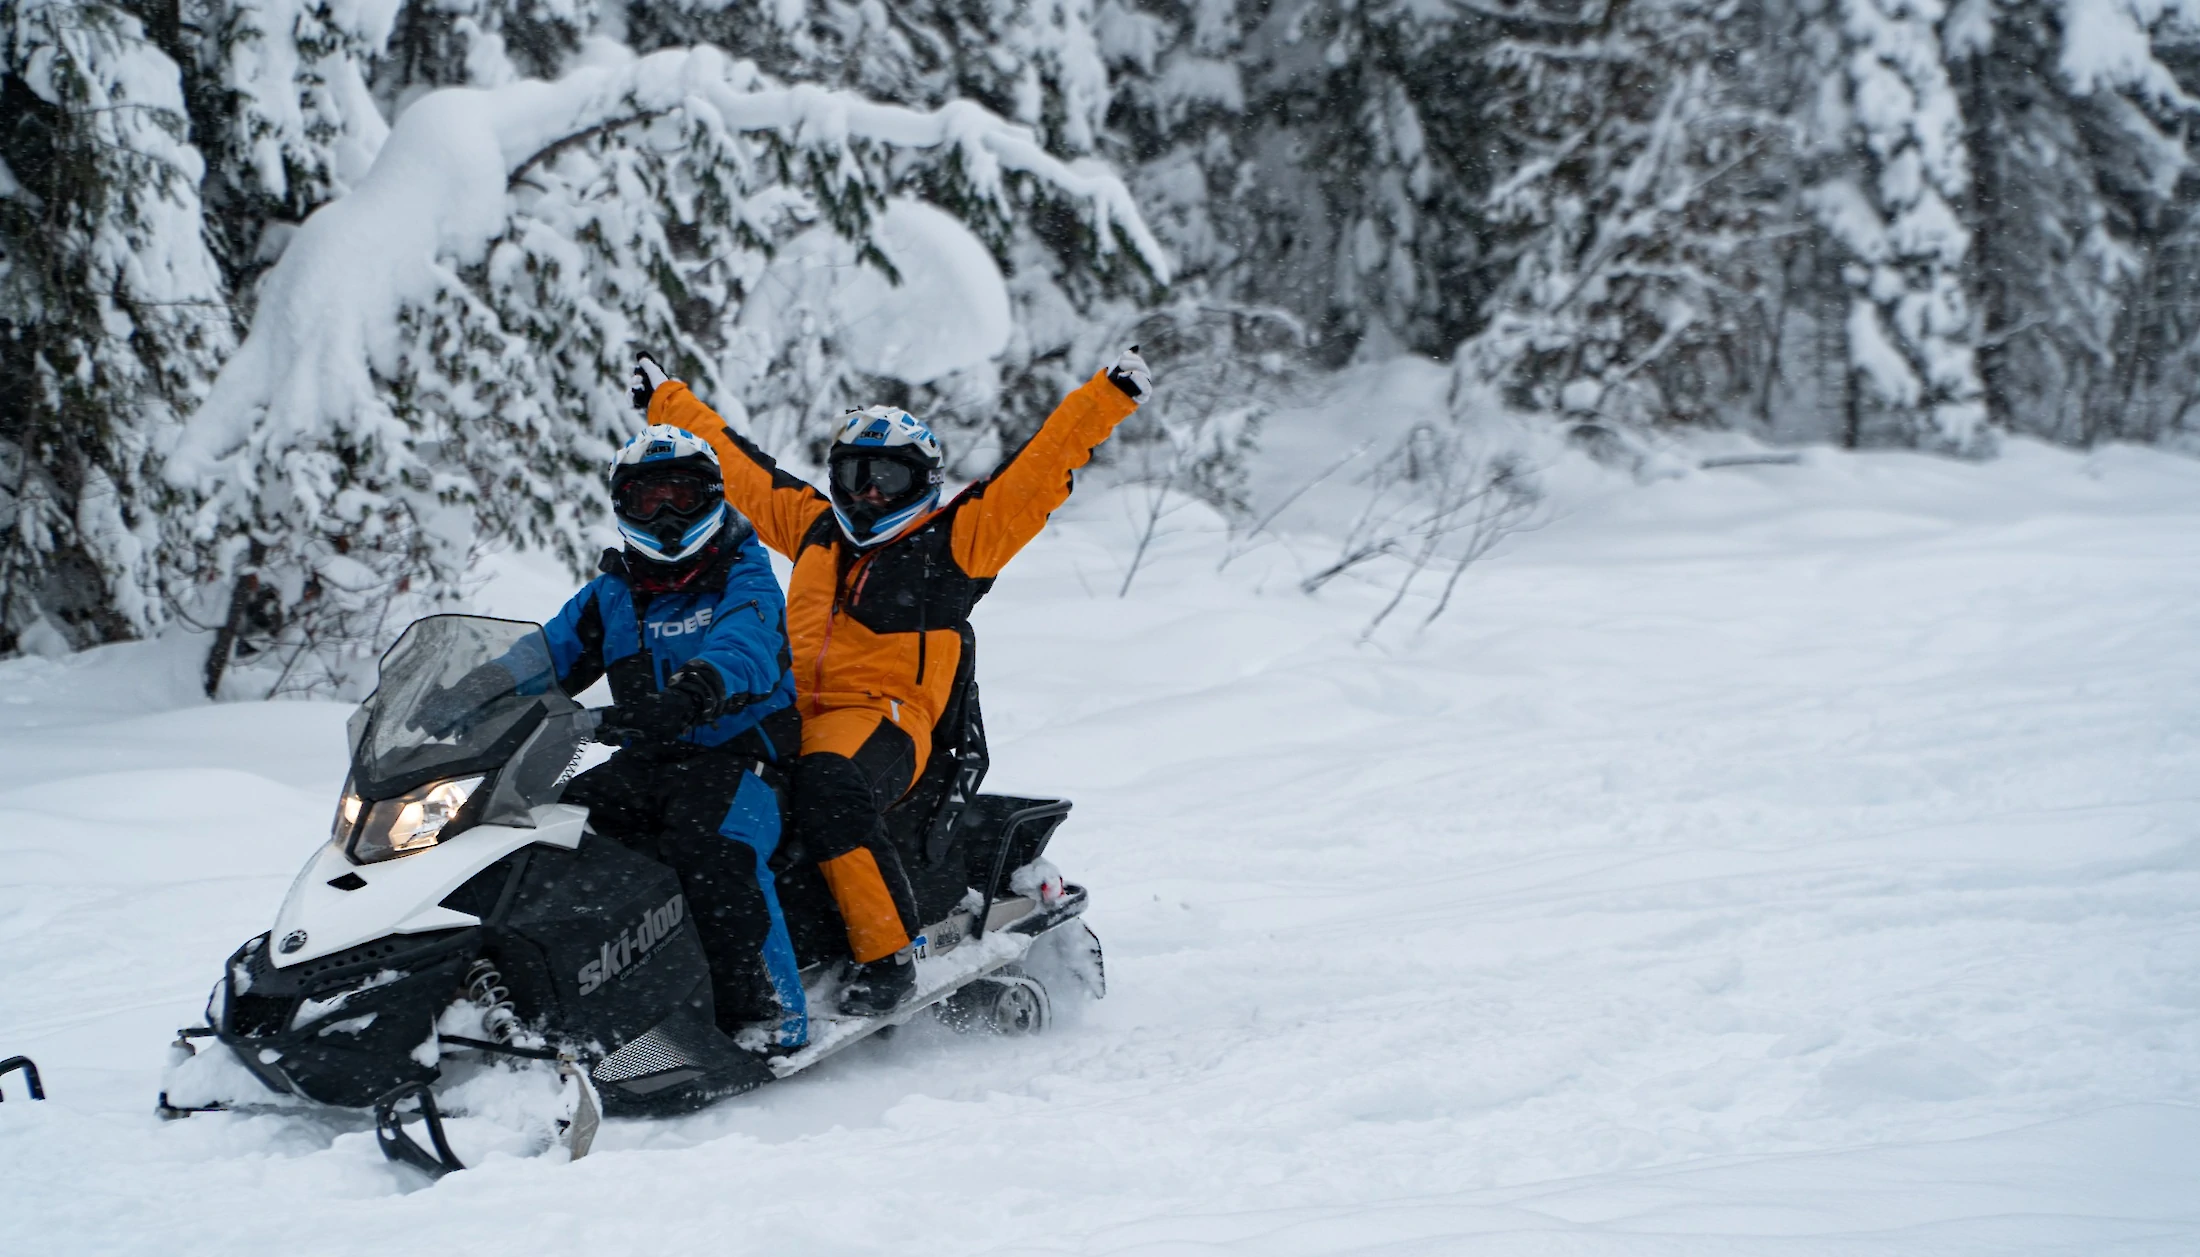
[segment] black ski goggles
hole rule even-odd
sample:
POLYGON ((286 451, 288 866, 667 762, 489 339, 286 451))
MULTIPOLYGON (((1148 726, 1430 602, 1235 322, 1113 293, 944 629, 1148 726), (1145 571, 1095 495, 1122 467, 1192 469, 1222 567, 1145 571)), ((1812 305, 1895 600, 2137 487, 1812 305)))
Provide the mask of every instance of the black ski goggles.
POLYGON ((689 515, 701 510, 721 495, 721 485, 682 475, 630 480, 619 488, 615 496, 618 512, 625 519, 636 522, 646 522, 669 510, 677 515, 689 515))
POLYGON ((921 483, 926 473, 908 462, 889 455, 859 454, 842 454, 831 459, 830 474, 835 488, 848 498, 855 498, 874 487, 889 502, 904 497, 921 483))

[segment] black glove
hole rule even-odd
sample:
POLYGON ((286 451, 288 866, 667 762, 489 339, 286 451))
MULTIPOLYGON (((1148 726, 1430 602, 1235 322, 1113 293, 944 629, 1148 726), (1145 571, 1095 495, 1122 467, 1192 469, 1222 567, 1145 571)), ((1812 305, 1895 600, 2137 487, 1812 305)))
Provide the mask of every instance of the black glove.
POLYGON ((636 411, 646 413, 652 396, 657 387, 670 381, 666 373, 651 355, 645 352, 638 355, 637 363, 629 378, 629 395, 631 404, 636 411))
POLYGON ((767 867, 775 874, 784 874, 798 865, 809 861, 806 844, 801 836, 783 829, 781 838, 773 853, 767 860, 767 867))
POLYGON ((1154 383, 1150 369, 1139 353, 1140 346, 1134 345, 1128 349, 1108 371, 1107 378, 1135 403, 1142 404, 1153 395, 1154 383))
POLYGON ((721 715, 725 697, 721 680, 715 668, 693 661, 676 672, 663 690, 642 697, 630 703, 617 704, 605 711, 599 729, 599 740, 618 745, 674 741, 691 729, 721 715))
POLYGON ((444 737, 458 731, 492 701, 513 691, 515 682, 511 672, 499 664, 491 663, 475 668, 449 687, 433 692, 420 701, 408 716, 405 727, 435 737, 444 737))

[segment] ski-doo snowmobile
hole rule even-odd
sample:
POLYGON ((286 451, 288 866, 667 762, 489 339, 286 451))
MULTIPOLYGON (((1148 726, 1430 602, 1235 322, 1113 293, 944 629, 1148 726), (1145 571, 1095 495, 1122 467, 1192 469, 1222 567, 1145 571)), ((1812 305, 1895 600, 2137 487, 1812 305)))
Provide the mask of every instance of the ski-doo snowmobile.
MULTIPOLYGON (((599 1115, 664 1115, 692 1110, 799 1072, 877 1032, 931 1014, 955 1027, 1021 1035, 1043 1030, 1064 987, 1105 994, 1100 945, 1081 919, 1087 892, 1063 881, 1042 855, 1069 802, 976 794, 988 764, 969 647, 926 774, 888 817, 929 925, 916 941, 917 992, 885 1018, 812 1016, 808 1044, 790 1050, 720 1028, 700 939, 673 870, 590 830, 585 809, 558 802, 600 719, 557 689, 548 643, 536 624, 441 614, 414 622, 381 660, 378 686, 349 720, 351 764, 329 838, 296 877, 270 929, 235 950, 208 1001, 205 1025, 181 1030, 158 1108, 166 1116, 250 1106, 371 1110, 384 1154, 435 1176, 462 1166, 446 1140, 436 1090, 472 1069, 556 1069, 563 1095, 549 1130, 575 1157, 585 1154, 599 1115), (417 1111, 434 1149, 422 1148, 406 1127, 417 1111)), ((832 1009, 846 950, 843 926, 816 866, 796 864, 778 882, 812 1010, 832 1009)))

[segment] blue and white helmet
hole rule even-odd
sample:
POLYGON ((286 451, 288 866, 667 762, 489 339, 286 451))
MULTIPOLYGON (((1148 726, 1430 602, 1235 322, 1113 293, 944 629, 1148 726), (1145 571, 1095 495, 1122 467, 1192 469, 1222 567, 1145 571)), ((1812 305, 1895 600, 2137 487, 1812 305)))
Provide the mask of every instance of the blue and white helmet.
POLYGON ((935 509, 940 499, 944 462, 941 444, 929 428, 903 409, 881 405, 848 411, 828 454, 828 488, 835 515, 845 535, 858 547, 868 547, 889 540, 935 509))
POLYGON ((746 530, 746 521, 732 511, 725 500, 719 460, 709 444, 686 430, 668 425, 652 425, 626 443, 612 462, 610 484, 616 522, 628 548, 644 559, 663 564, 677 564, 697 556, 727 529, 729 518, 737 529, 746 530))

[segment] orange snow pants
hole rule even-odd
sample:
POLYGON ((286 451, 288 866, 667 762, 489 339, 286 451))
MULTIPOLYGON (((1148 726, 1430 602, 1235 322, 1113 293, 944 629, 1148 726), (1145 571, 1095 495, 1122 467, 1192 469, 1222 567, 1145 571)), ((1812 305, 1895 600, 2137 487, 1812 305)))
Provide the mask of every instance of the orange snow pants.
POLYGON ((889 956, 909 945, 913 933, 921 927, 912 888, 884 821, 884 813, 908 790, 922 770, 930 748, 930 730, 908 730, 872 709, 835 709, 806 717, 792 784, 794 828, 823 875, 843 915, 854 960, 867 962, 889 956))

